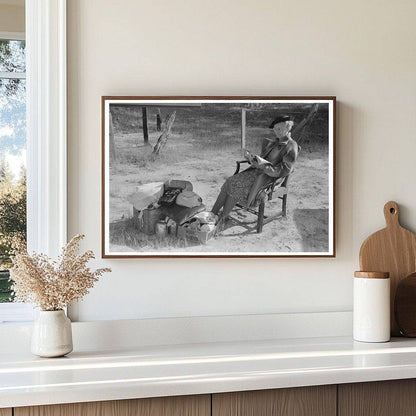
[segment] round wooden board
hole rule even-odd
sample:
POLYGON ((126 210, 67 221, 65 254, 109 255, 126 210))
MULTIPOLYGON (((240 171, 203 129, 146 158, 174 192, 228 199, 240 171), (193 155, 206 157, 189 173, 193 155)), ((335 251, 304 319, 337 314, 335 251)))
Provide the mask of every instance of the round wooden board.
POLYGON ((416 337, 416 273, 413 273, 399 282, 396 292, 395 303, 394 308, 396 321, 402 334, 409 337, 416 337))
POLYGON ((360 250, 360 268, 364 271, 376 271, 389 272, 391 284, 391 334, 394 336, 400 335, 400 331, 395 319, 394 312, 394 303, 397 286, 401 280, 416 271, 416 235, 401 226, 399 220, 399 207, 396 202, 390 201, 385 204, 384 209, 384 214, 387 227, 369 236, 363 243, 360 250))

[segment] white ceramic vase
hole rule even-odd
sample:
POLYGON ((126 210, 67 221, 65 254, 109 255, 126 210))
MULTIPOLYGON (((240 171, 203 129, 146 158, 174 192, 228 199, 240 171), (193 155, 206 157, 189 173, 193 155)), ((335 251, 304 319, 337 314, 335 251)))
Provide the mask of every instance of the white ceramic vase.
POLYGON ((40 311, 39 318, 35 321, 33 329, 31 348, 31 352, 36 355, 47 358, 64 356, 73 350, 71 322, 62 309, 57 311, 40 311))

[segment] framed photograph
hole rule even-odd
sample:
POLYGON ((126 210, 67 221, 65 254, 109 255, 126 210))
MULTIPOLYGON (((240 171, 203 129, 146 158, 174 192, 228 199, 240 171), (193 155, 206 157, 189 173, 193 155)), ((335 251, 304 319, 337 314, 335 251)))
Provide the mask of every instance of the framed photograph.
POLYGON ((102 100, 102 256, 106 258, 137 257, 335 257, 335 97, 221 97, 168 97, 104 96, 102 100))

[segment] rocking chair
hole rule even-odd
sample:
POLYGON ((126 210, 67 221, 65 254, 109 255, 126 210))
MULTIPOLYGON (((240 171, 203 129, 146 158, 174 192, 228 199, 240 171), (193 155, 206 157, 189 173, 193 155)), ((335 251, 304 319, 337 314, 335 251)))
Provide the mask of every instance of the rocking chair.
MULTIPOLYGON (((256 227, 257 233, 261 233, 264 225, 274 220, 282 217, 286 217, 287 213, 287 199, 289 178, 293 171, 290 174, 283 178, 277 178, 262 187, 257 194, 255 200, 255 206, 258 205, 258 209, 248 207, 238 203, 236 207, 249 212, 257 216, 257 225, 256 227), (278 194, 277 197, 282 200, 282 210, 276 214, 268 216, 265 215, 265 206, 266 200, 271 201, 275 192, 278 194)), ((243 161, 237 161, 237 167, 234 174, 239 173, 241 165, 249 162, 245 160, 243 161)), ((234 218, 232 219, 243 226, 244 223, 234 218)))

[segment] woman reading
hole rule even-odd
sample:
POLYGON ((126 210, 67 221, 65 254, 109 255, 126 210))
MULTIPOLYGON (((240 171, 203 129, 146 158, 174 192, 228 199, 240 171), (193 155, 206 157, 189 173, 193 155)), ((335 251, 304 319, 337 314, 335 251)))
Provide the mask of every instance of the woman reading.
POLYGON ((247 151, 245 153, 245 158, 251 163, 249 168, 230 177, 226 180, 212 209, 212 213, 219 216, 219 223, 223 223, 227 218, 237 203, 249 207, 255 204, 257 194, 264 186, 278 178, 282 178, 282 180, 292 172, 300 149, 296 141, 297 135, 301 133, 307 124, 313 117, 317 111, 318 106, 316 103, 307 117, 293 129, 293 133, 291 133, 294 123, 289 115, 279 115, 272 122, 269 127, 274 132, 274 138, 263 140, 262 150, 260 156, 256 156, 247 151))

